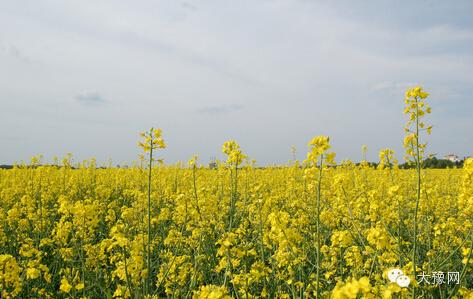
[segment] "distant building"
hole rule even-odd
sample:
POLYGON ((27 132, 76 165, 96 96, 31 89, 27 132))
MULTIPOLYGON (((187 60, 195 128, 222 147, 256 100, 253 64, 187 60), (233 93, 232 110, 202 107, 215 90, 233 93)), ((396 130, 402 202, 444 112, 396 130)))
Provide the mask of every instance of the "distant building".
POLYGON ((457 155, 453 154, 447 154, 449 155, 445 155, 444 158, 446 160, 448 160, 455 163, 456 162, 460 162, 461 160, 457 155))
POLYGON ((211 157, 210 159, 209 168, 212 169, 217 169, 218 167, 216 160, 216 158, 215 157, 211 157))

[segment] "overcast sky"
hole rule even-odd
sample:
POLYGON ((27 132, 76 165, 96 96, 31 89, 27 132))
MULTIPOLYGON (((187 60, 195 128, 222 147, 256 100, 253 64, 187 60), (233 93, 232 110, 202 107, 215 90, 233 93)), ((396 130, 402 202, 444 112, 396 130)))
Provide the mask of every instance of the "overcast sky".
POLYGON ((84 1, 0 0, 0 164, 29 159, 31 155, 42 154, 47 158, 73 153, 76 161, 94 157, 103 162, 110 158, 117 163, 135 160, 140 150, 136 144, 142 131, 152 126, 162 128, 168 147, 159 154, 168 162, 185 161, 197 153, 206 164, 211 156, 221 157, 221 145, 226 140, 235 139, 247 154, 262 164, 284 163, 291 159, 291 145, 296 145, 298 158, 303 159, 307 151, 307 142, 316 135, 329 135, 338 161, 345 158, 359 160, 363 143, 369 147, 368 159, 375 161, 381 148, 390 147, 402 158, 403 126, 407 118, 402 114, 405 88, 421 83, 431 95, 432 116, 426 121, 434 125, 433 134, 428 137, 428 151, 440 157, 448 153, 473 156, 473 2, 468 1, 176 1, 84 1))

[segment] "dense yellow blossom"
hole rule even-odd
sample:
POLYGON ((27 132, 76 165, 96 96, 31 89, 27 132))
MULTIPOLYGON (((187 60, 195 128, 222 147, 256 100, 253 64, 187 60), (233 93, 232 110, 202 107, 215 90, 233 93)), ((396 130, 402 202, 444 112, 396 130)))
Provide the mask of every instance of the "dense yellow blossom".
MULTIPOLYGON (((153 167, 151 203, 151 286, 161 296, 204 296, 257 297, 314 296, 316 289, 316 197, 319 167, 318 163, 302 167, 293 165, 285 167, 260 169, 240 165, 235 179, 235 166, 210 169, 191 164, 188 169, 179 165, 153 167)), ((3 297, 24 297, 27 293, 40 297, 55 297, 59 294, 93 298, 107 296, 105 290, 117 298, 130 298, 143 295, 144 283, 149 274, 146 267, 147 221, 146 171, 141 167, 102 169, 79 165, 75 169, 64 167, 18 168, 0 171, 1 181, 0 234, 5 240, 2 250, 0 269, 3 297), (41 200, 43 217, 35 206, 41 200)), ((368 298, 395 297, 400 290, 383 276, 383 271, 398 266, 411 276, 412 220, 415 192, 414 171, 387 167, 378 169, 346 162, 341 166, 324 168, 320 192, 320 260, 321 296, 364 296, 368 298)), ((464 169, 425 170, 422 200, 419 209, 419 271, 462 271, 466 264, 464 278, 472 274, 471 242, 473 190, 473 161, 468 159, 464 169)), ((439 290, 420 284, 419 293, 436 296, 439 290)), ((459 290, 465 295, 472 290, 470 279, 464 279, 459 290)), ((447 294, 454 290, 452 286, 441 290, 447 294)))
MULTIPOLYGON (((328 136, 318 136, 309 141, 307 159, 276 167, 256 168, 234 140, 226 141, 221 148, 226 160, 209 167, 199 165, 194 155, 187 164, 164 165, 156 163, 152 151, 165 148, 161 130, 152 129, 142 135, 141 146, 146 156, 128 168, 99 168, 94 159, 75 164, 68 154, 60 165, 42 166, 42 156, 33 157, 29 165, 18 165, 10 170, 0 170, 0 298, 315 298, 409 298, 414 287, 418 296, 424 298, 471 298, 473 293, 473 159, 466 160, 463 169, 428 170, 424 169, 399 169, 394 150, 381 149, 377 168, 366 161, 367 147, 363 146, 363 161, 358 164, 346 160, 336 165, 328 136), (458 272, 458 282, 439 286, 422 282, 418 274, 458 272), (396 268, 396 281, 385 274, 396 268)), ((418 86, 406 92, 406 113, 409 118, 404 142, 408 161, 419 162, 425 154, 425 142, 421 143, 419 131, 430 133, 431 127, 424 124, 423 117, 431 112, 425 100, 429 95, 418 86)))

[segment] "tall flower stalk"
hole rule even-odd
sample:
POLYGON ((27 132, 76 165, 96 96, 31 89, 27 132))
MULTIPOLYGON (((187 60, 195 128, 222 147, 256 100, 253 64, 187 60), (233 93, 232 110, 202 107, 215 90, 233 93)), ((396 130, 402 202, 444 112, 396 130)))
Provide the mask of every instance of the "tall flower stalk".
POLYGON ((195 155, 189 160, 188 165, 192 168, 193 186, 194 196, 196 208, 200 220, 202 220, 202 216, 199 204, 199 201, 197 189, 197 163, 198 157, 199 156, 195 155))
MULTIPOLYGON (((149 295, 150 292, 151 265, 151 190, 153 161, 154 163, 155 159, 153 156, 153 151, 159 149, 164 149, 166 146, 162 137, 162 129, 157 129, 151 128, 148 132, 144 132, 140 134, 144 140, 138 144, 148 156, 148 179, 147 202, 147 265, 147 269, 146 290, 149 295)), ((162 162, 160 159, 155 161, 162 162)))
POLYGON ((399 186, 396 186, 395 183, 393 169, 398 167, 398 161, 394 157, 394 151, 388 148, 379 151, 379 157, 380 161, 377 168, 381 170, 388 168, 391 182, 391 186, 388 190, 388 194, 392 197, 396 199, 397 203, 398 220, 397 237, 398 247, 398 251, 399 267, 403 268, 402 245, 402 221, 401 204, 401 200, 398 195, 399 191, 399 186))
MULTIPOLYGON (((238 168, 247 156, 243 154, 238 144, 233 140, 231 140, 224 143, 222 147, 222 152, 227 155, 227 160, 226 162, 230 170, 231 178, 231 194, 228 215, 228 221, 227 234, 230 234, 236 221, 235 219, 236 209, 236 203, 239 197, 238 192, 238 168)), ((227 277, 231 282, 233 279, 233 270, 229 248, 229 247, 226 248, 227 264, 225 274, 224 283, 222 284, 227 285, 227 277)), ((234 292, 235 297, 238 298, 238 292, 235 286, 233 286, 234 292)), ((228 240, 225 242, 229 242, 228 240)))
POLYGON ((320 286, 321 264, 321 256, 320 254, 321 246, 320 213, 321 213, 321 199, 322 195, 321 193, 323 170, 324 166, 330 164, 334 164, 335 153, 326 153, 331 147, 329 143, 329 137, 325 136, 318 136, 311 140, 308 145, 310 150, 307 155, 307 161, 311 170, 315 170, 318 174, 317 176, 316 195, 316 241, 317 245, 316 256, 316 290, 317 298, 320 298, 320 286))
POLYGON ((231 173, 231 198, 229 210, 229 222, 228 231, 231 231, 234 221, 235 207, 238 195, 238 167, 243 161, 247 157, 242 152, 239 145, 233 140, 231 140, 224 143, 222 147, 222 152, 228 156, 226 162, 230 169, 231 173))
MULTIPOLYGON (((406 150, 405 158, 407 162, 415 163, 417 179, 417 192, 414 216, 414 225, 413 248, 412 257, 413 275, 416 279, 417 253, 418 225, 418 213, 421 196, 421 173, 422 163, 425 153, 426 143, 420 143, 420 133, 425 130, 427 134, 431 134, 432 126, 427 127, 423 120, 426 114, 431 114, 431 109, 425 101, 429 94, 423 91, 422 87, 418 86, 406 91, 405 98, 405 105, 404 114, 410 115, 405 127, 406 136, 404 139, 404 146, 406 150)), ((416 298, 416 289, 414 285, 411 297, 416 298)))

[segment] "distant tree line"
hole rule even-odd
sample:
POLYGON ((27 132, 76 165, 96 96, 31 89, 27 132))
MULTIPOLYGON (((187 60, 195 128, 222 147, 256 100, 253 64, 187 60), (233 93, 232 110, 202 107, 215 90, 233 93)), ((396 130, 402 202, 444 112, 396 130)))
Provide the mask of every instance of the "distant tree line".
MULTIPOLYGON (((439 159, 435 157, 431 157, 433 158, 428 158, 423 160, 422 163, 422 167, 425 168, 434 169, 459 168, 463 168, 463 164, 465 159, 455 162, 445 159, 439 159)), ((411 169, 415 168, 415 163, 403 163, 398 165, 400 169, 411 169)), ((372 168, 377 168, 379 164, 380 163, 374 162, 363 162, 368 165, 372 168)), ((362 163, 356 163, 357 167, 358 166, 362 163)))
MULTIPOLYGON (((448 168, 462 168, 463 166, 464 160, 462 160, 455 162, 445 159, 438 159, 435 157, 431 157, 433 158, 428 158, 424 160, 423 160, 422 164, 423 168, 443 169, 448 168)), ((415 164, 404 163, 399 165, 399 168, 404 169, 406 169, 415 168, 415 164)))
MULTIPOLYGON (((435 157, 424 159, 422 164, 424 168, 434 169, 457 168, 463 168, 464 159, 457 162, 453 162, 449 160, 443 159, 439 159, 435 157)), ((415 164, 411 163, 398 164, 400 169, 410 169, 415 168, 415 164)), ((369 167, 373 168, 377 167, 379 163, 373 162, 365 162, 369 167)), ((15 166, 11 165, 0 165, 0 169, 11 169, 15 166)), ((96 167, 99 169, 104 169, 108 167, 96 167)), ((270 166, 273 167, 278 168, 281 166, 270 166)), ((255 167, 262 169, 267 167, 255 167)), ((360 165, 360 163, 356 163, 356 165, 360 165)), ((60 167, 59 165, 54 167, 60 167)), ((119 168, 121 166, 116 166, 119 168)), ((76 167, 71 167, 74 168, 76 167)))

